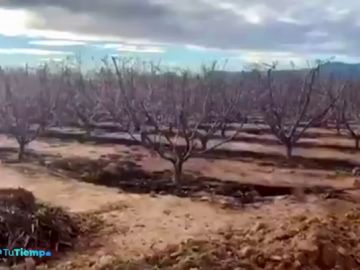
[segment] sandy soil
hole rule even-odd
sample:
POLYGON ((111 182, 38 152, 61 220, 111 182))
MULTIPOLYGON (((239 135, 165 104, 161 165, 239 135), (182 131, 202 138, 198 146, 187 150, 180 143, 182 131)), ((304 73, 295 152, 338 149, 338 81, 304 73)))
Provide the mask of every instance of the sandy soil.
POLYGON ((108 263, 112 258, 135 259, 150 254, 171 244, 177 244, 190 239, 216 239, 218 230, 224 231, 242 228, 254 228, 262 224, 275 229, 290 219, 304 216, 308 218, 314 217, 321 218, 334 213, 340 215, 346 212, 355 205, 336 200, 325 201, 309 196, 306 201, 300 202, 288 199, 278 200, 271 204, 256 207, 250 206, 240 211, 221 209, 216 206, 201 202, 194 202, 187 199, 182 199, 171 197, 151 198, 144 196, 136 199, 128 201, 126 206, 118 210, 107 212, 99 215, 108 222, 91 240, 87 249, 72 253, 52 265, 56 269, 98 269, 104 264, 108 263))

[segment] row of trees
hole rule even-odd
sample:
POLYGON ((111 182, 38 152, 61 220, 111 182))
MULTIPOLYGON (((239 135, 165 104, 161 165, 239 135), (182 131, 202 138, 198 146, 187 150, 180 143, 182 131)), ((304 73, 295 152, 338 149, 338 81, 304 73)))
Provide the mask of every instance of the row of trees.
POLYGON ((159 65, 133 60, 123 60, 112 58, 103 61, 102 67, 88 74, 63 66, 55 72, 50 72, 49 67, 44 66, 35 70, 22 69, 12 70, 0 70, 0 120, 2 131, 16 138, 19 145, 19 160, 23 158, 26 145, 50 127, 77 125, 82 127, 86 132, 85 136, 90 136, 93 129, 101 122, 114 122, 134 140, 173 165, 175 182, 181 182, 184 163, 191 158, 216 148, 236 137, 245 122, 253 116, 260 115, 277 139, 285 146, 287 157, 291 157, 293 148, 308 129, 322 122, 335 123, 338 129, 346 128, 359 147, 360 134, 357 130, 360 118, 360 95, 358 82, 348 82, 321 74, 321 64, 311 69, 304 71, 280 72, 275 70, 275 66, 269 66, 267 70, 236 74, 220 72, 216 63, 196 73, 187 70, 163 71, 159 65))

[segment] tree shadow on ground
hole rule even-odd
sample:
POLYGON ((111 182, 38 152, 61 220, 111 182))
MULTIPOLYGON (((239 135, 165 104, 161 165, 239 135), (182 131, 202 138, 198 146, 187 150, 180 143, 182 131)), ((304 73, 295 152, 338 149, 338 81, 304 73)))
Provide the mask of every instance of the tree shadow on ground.
MULTIPOLYGON (((355 167, 360 165, 360 164, 354 161, 346 160, 342 160, 334 158, 318 158, 298 156, 293 156, 290 160, 280 153, 271 153, 240 150, 220 149, 218 148, 204 154, 194 155, 196 157, 208 159, 220 159, 237 160, 245 162, 257 162, 264 166, 274 166, 282 168, 295 168, 300 167, 308 169, 319 169, 335 171, 336 170, 350 171, 355 167)), ((89 138, 82 143, 109 144, 119 144, 127 146, 136 146, 140 144, 130 139, 120 138, 105 138, 98 137, 94 138, 89 138)), ((77 135, 69 134, 52 134, 53 136, 57 136, 63 140, 73 140, 77 138, 77 135)), ((343 150, 350 150, 350 148, 339 146, 343 150)))
POLYGON ((294 156, 290 159, 280 154, 272 153, 261 153, 249 151, 244 151, 221 149, 217 149, 213 151, 205 154, 197 156, 206 159, 217 159, 236 160, 246 162, 256 162, 262 166, 273 166, 283 168, 299 168, 299 167, 307 169, 318 169, 334 171, 337 170, 350 171, 355 167, 360 165, 360 164, 354 161, 348 160, 342 160, 334 158, 314 158, 310 157, 294 156))

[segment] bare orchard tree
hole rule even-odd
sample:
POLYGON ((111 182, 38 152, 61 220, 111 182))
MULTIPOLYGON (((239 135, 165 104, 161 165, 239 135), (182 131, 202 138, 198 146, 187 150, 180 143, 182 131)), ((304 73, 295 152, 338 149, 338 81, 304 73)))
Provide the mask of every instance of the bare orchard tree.
MULTIPOLYGON (((260 104, 264 120, 269 126, 273 134, 286 148, 286 154, 288 158, 292 158, 292 151, 295 145, 304 134, 307 129, 322 120, 334 105, 339 95, 330 100, 327 91, 329 90, 323 87, 319 74, 321 65, 320 64, 309 70, 304 76, 299 73, 274 74, 275 65, 268 69, 265 76, 259 76, 262 91, 260 100, 260 104)), ((344 85, 340 85, 336 92, 338 93, 342 91, 344 85)))
POLYGON ((360 88, 360 84, 357 82, 353 82, 344 92, 341 98, 341 101, 339 107, 342 117, 342 121, 348 133, 354 140, 355 144, 355 147, 358 151, 360 144, 360 91, 359 93, 360 88))
POLYGON ((324 86, 327 90, 327 92, 329 99, 333 104, 327 115, 326 115, 322 121, 322 125, 326 128, 333 128, 336 130, 337 134, 341 134, 341 130, 345 127, 343 118, 344 108, 344 94, 346 93, 345 89, 340 93, 338 92, 339 88, 339 84, 343 84, 344 80, 340 79, 336 79, 331 73, 327 80, 324 80, 324 86))
POLYGON ((105 65, 100 71, 98 75, 99 86, 100 90, 100 103, 102 107, 107 114, 105 118, 111 121, 115 121, 119 125, 121 130, 125 131, 128 130, 130 122, 125 110, 125 105, 121 97, 121 93, 118 89, 116 77, 109 66, 107 61, 104 61, 105 65))
POLYGON ((57 113, 59 109, 59 98, 61 89, 59 83, 58 76, 54 74, 50 74, 47 64, 42 67, 38 69, 36 75, 37 78, 34 78, 39 81, 38 92, 34 93, 37 104, 39 110, 36 116, 35 122, 39 125, 41 132, 45 131, 45 129, 54 125, 57 120, 57 113))
POLYGON ((36 139, 42 130, 50 123, 51 119, 53 104, 54 100, 49 100, 49 95, 44 92, 48 90, 45 85, 44 77, 47 70, 39 70, 39 74, 29 74, 28 70, 11 71, 7 74, 3 73, 2 76, 3 86, 1 94, 1 99, 2 103, 0 109, 1 124, 5 132, 16 139, 19 145, 18 160, 23 160, 26 146, 32 141, 36 139))
POLYGON ((83 74, 79 72, 69 72, 64 80, 65 86, 67 93, 67 98, 68 102, 66 107, 70 118, 74 117, 77 121, 77 124, 85 130, 85 137, 89 137, 96 124, 102 116, 102 112, 100 102, 100 93, 99 89, 97 85, 93 80, 85 78, 83 74))
MULTIPOLYGON (((228 127, 232 124, 238 125, 236 129, 240 130, 245 119, 245 111, 242 110, 244 104, 240 104, 240 101, 244 100, 244 93, 241 80, 227 78, 222 74, 216 72, 217 63, 215 61, 210 68, 204 66, 202 71, 203 77, 201 81, 199 81, 201 87, 207 91, 208 91, 208 100, 204 109, 207 110, 203 112, 204 118, 202 122, 198 128, 197 137, 201 144, 201 149, 205 151, 208 147, 209 142, 219 131, 222 138, 226 140, 226 132, 228 127)), ((198 104, 202 104, 201 95, 198 104)))
POLYGON ((334 106, 330 111, 324 122, 325 122, 326 128, 333 128, 335 129, 337 134, 339 135, 341 134, 341 130, 345 127, 343 118, 343 114, 344 104, 339 99, 334 105, 334 106))
MULTIPOLYGON (((236 134, 230 137, 214 143, 204 150, 199 143, 200 126, 208 121, 208 114, 213 113, 212 127, 219 126, 224 120, 224 115, 236 114, 237 106, 239 96, 235 89, 232 97, 228 99, 227 112, 222 111, 224 107, 217 104, 215 87, 211 85, 213 79, 211 70, 198 75, 192 74, 187 71, 161 73, 158 68, 153 65, 147 68, 136 67, 132 65, 125 65, 114 58, 113 59, 119 89, 126 113, 132 127, 128 131, 131 137, 145 147, 171 163, 174 169, 174 183, 179 184, 183 179, 183 166, 185 162, 195 155, 207 152, 231 140, 236 134), (134 133, 135 128, 140 127, 140 136, 134 133), (168 134, 171 127, 173 134, 168 134)), ((214 131, 210 128, 202 131, 205 135, 214 131)))

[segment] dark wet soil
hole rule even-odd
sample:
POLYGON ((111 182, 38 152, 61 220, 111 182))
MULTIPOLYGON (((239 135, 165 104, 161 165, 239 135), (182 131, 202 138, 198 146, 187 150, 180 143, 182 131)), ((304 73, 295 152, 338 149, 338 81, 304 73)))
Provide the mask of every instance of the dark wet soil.
MULTIPOLYGON (((246 184, 202 176, 184 175, 183 179, 179 184, 172 181, 172 173, 168 171, 147 172, 135 163, 131 161, 125 161, 119 160, 115 162, 105 158, 98 160, 81 159, 77 158, 75 159, 66 159, 56 160, 50 165, 49 169, 61 169, 73 177, 82 181, 89 182, 96 184, 119 188, 124 192, 143 194, 162 195, 173 195, 181 197, 196 197, 200 194, 216 195, 230 197, 235 199, 242 203, 250 203, 261 197, 269 197, 286 195, 290 195, 294 193, 294 187, 290 186, 272 186, 253 184, 246 184)), ((323 187, 304 188, 303 193, 316 193, 329 192, 331 188, 323 186, 323 187)))

